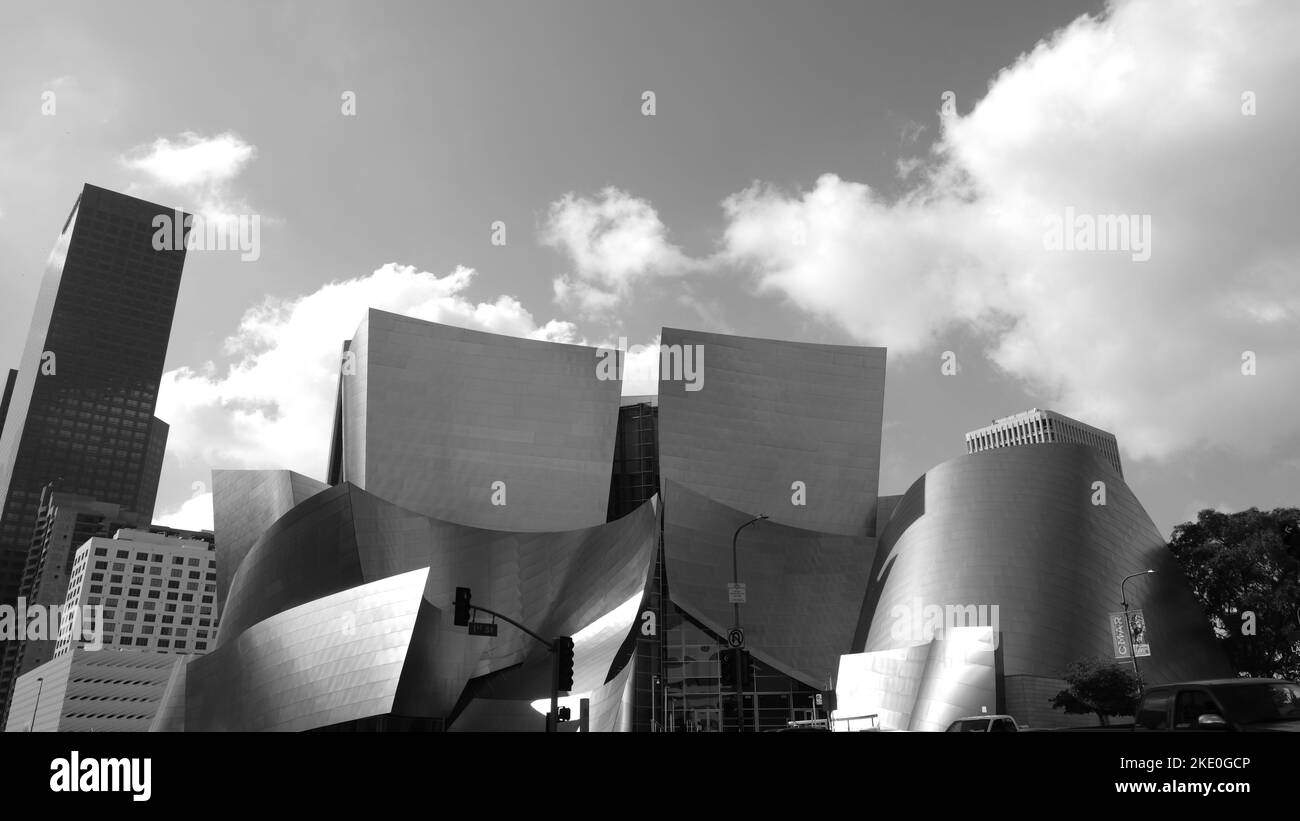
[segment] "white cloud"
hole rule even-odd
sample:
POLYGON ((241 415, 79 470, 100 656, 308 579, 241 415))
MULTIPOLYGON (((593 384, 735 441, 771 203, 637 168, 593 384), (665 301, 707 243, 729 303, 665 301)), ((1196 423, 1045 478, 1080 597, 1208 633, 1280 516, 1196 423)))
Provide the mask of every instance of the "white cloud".
POLYGON ((571 192, 552 204, 540 233, 540 242, 563 252, 573 266, 572 272, 556 278, 553 283, 556 302, 577 304, 585 313, 597 313, 612 308, 625 298, 636 281, 656 276, 679 276, 698 265, 667 239, 667 230, 650 202, 609 186, 596 198, 579 197, 571 192))
POLYGON ((157 183, 175 187, 201 186, 225 183, 237 176, 256 154, 256 148, 229 132, 208 139, 193 132, 185 132, 175 142, 165 137, 158 138, 150 145, 136 147, 123 161, 128 167, 142 171, 157 183))
POLYGON ((1300 172, 1293 136, 1300 131, 1300 108, 1290 104, 1300 67, 1300 6, 1291 3, 1135 2, 1117 2, 1103 18, 1079 18, 999 74, 968 116, 941 116, 942 133, 924 167, 899 166, 915 184, 906 195, 889 201, 865 185, 825 174, 810 191, 788 193, 758 184, 727 199, 723 259, 758 274, 760 287, 849 330, 863 343, 888 345, 894 354, 929 352, 936 337, 954 326, 973 326, 987 341, 987 356, 1058 409, 1115 431, 1131 457, 1164 457, 1183 449, 1210 446, 1257 454, 1300 437, 1300 416, 1294 412, 1295 386, 1300 383, 1300 290, 1295 284, 1300 238, 1294 229, 1295 184, 1300 172), (1151 260, 1136 263, 1129 252, 1050 251, 1044 247, 1045 220, 1069 207, 1081 214, 1150 215, 1152 227, 1151 260), (1240 357, 1249 349, 1258 358, 1257 376, 1243 376, 1240 357), (1257 115, 1242 115, 1244 92, 1255 94, 1257 115))
MULTIPOLYGON (((621 396, 636 396, 657 395, 660 364, 660 338, 657 334, 650 343, 644 344, 631 343, 624 337, 622 351, 621 396)), ((620 340, 611 340, 600 344, 597 348, 609 350, 620 348, 620 340)))
POLYGON ((464 295, 475 274, 463 266, 443 277, 390 263, 369 275, 326 285, 310 295, 284 300, 270 299, 245 314, 236 333, 226 341, 226 351, 235 361, 226 367, 210 362, 198 368, 181 368, 164 373, 156 415, 170 422, 169 456, 216 468, 288 468, 316 477, 324 473, 342 341, 351 337, 369 307, 458 326, 535 339, 583 344, 573 323, 554 320, 539 325, 515 298, 503 295, 490 302, 473 302, 464 295))
POLYGON ((136 146, 119 160, 129 169, 142 173, 147 181, 131 186, 142 193, 163 190, 183 196, 186 200, 186 207, 206 219, 227 221, 240 214, 251 214, 252 210, 246 201, 234 192, 232 184, 257 154, 256 147, 230 131, 210 137, 187 131, 175 139, 160 137, 148 144, 136 146))
POLYGON ((213 519, 212 492, 206 491, 197 493, 176 509, 155 517, 155 523, 163 526, 191 530, 214 530, 213 519))

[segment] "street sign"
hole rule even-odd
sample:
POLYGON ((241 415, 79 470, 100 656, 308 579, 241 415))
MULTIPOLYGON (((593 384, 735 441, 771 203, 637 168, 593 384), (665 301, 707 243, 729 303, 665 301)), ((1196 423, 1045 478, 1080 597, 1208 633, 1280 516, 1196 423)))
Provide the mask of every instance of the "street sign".
POLYGON ((815 693, 815 704, 818 706, 823 706, 823 693, 815 693))
POLYGON ((729 647, 734 648, 742 648, 744 645, 744 634, 742 629, 738 628, 731 628, 727 634, 727 642, 729 647))
POLYGON ((485 636, 496 637, 498 634, 498 627, 496 623, 470 622, 468 625, 468 634, 475 636, 485 636))
POLYGON ((746 604, 746 587, 745 583, 728 583, 728 595, 729 603, 734 604, 746 604))

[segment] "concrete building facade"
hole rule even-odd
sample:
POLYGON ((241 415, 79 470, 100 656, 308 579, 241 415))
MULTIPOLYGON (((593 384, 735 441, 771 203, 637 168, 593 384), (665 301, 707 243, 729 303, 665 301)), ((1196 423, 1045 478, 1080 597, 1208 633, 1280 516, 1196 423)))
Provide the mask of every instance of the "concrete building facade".
POLYGON ((1062 443, 1087 445, 1098 449, 1118 474, 1122 475, 1122 467, 1116 437, 1110 433, 1053 411, 1034 409, 996 419, 989 425, 965 434, 967 453, 976 453, 996 448, 1039 443, 1062 443))

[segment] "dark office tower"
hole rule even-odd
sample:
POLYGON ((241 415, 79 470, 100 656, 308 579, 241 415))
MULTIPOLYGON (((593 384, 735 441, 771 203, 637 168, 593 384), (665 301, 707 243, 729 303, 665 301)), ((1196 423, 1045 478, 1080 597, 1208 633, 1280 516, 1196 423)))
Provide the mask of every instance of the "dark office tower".
POLYGON ((607 520, 612 521, 623 517, 653 497, 659 490, 657 434, 658 430, 658 396, 623 397, 619 411, 617 434, 615 443, 607 520))
POLYGON ((8 374, 3 392, 3 396, 0 400, 0 433, 2 433, 4 428, 4 422, 6 418, 11 397, 18 372, 14 369, 10 369, 8 374))
MULTIPOLYGON (((9 604, 16 600, 32 540, 43 489, 52 483, 59 492, 83 496, 136 511, 146 519, 152 515, 160 453, 165 433, 153 418, 185 255, 183 241, 177 250, 155 250, 153 238, 165 229, 155 220, 164 217, 168 227, 177 216, 174 210, 87 184, 67 219, 47 262, 0 439, 0 490, 4 492, 0 524, 0 601, 9 604)), ((11 665, 0 671, 0 704, 7 704, 14 670, 11 665)))

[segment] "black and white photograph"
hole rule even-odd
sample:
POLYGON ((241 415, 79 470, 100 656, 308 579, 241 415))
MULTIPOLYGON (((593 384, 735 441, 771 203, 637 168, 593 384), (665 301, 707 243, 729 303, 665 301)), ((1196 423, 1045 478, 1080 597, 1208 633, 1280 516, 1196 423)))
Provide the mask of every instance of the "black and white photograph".
POLYGON ((699 800, 786 795, 819 814, 855 792, 872 804, 1076 804, 1197 801, 1211 811, 1293 799, 1300 696, 1300 7, 1291 0, 272 0, 0 3, 0 754, 12 807, 239 808, 262 790, 299 809, 445 799, 485 813, 507 798, 546 807, 519 779, 539 777, 571 811, 683 781, 699 800), (1016 733, 1002 742, 939 737, 951 733, 1016 733))

